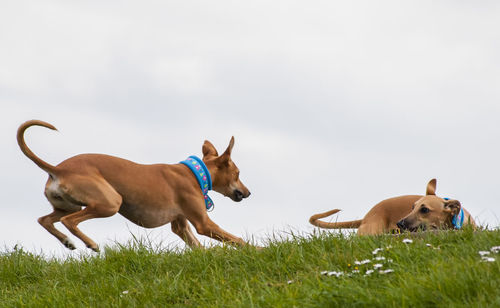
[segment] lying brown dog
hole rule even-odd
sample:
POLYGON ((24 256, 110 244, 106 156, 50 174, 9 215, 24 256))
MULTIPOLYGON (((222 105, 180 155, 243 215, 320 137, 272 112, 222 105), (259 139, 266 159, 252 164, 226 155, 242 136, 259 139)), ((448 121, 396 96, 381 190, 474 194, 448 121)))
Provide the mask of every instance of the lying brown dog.
POLYGON ((56 130, 51 124, 41 121, 34 120, 23 123, 18 129, 17 140, 22 152, 49 175, 45 188, 45 195, 53 207, 53 212, 38 219, 39 223, 69 249, 76 249, 68 236, 55 229, 54 223, 60 221, 74 235, 80 239, 91 249, 98 251, 98 245, 78 229, 77 225, 85 220, 112 216, 118 212, 136 224, 148 228, 158 227, 171 222, 172 231, 182 238, 190 247, 201 245, 192 232, 187 222, 191 222, 198 233, 218 240, 240 245, 246 244, 243 240, 223 230, 208 217, 206 211, 211 201, 206 194, 209 188, 210 176, 213 189, 237 202, 249 196, 250 192, 239 179, 239 170, 230 158, 234 142, 233 136, 226 151, 220 157, 215 148, 209 141, 205 141, 202 148, 203 160, 187 160, 183 163, 170 165, 163 164, 145 165, 135 163, 121 158, 99 154, 81 154, 68 159, 56 166, 52 166, 35 155, 25 144, 24 133, 29 126, 37 125, 56 130))
POLYGON ((314 225, 319 227, 331 229, 352 228, 358 228, 358 235, 375 235, 393 231, 399 229, 413 231, 420 229, 460 228, 464 224, 470 224, 475 226, 474 221, 468 212, 462 208, 460 202, 456 200, 445 199, 435 196, 436 184, 436 179, 433 179, 428 183, 425 196, 417 195, 408 195, 387 199, 377 204, 367 213, 363 219, 344 222, 323 222, 318 219, 326 217, 341 211, 337 209, 311 216, 309 222, 314 225))

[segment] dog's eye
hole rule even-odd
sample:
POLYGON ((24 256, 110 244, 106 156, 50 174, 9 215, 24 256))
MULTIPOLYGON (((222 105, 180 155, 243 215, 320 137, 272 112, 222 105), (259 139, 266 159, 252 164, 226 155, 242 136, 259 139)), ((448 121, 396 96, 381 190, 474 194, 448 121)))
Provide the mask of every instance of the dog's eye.
POLYGON ((420 210, 421 213, 425 214, 429 212, 429 209, 425 207, 422 207, 420 210))

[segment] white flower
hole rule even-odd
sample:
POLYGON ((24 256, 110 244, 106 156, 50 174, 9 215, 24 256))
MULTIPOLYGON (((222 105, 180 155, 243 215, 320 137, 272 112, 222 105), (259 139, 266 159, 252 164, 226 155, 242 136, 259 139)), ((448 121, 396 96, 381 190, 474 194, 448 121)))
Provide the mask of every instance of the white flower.
POLYGON ((359 273, 361 271, 357 270, 353 270, 352 273, 359 273))
POLYGON ((381 274, 385 274, 394 272, 394 270, 392 269, 389 269, 385 270, 380 270, 379 273, 381 274))
POLYGON ((491 252, 495 253, 499 253, 500 251, 500 246, 495 246, 490 249, 491 251, 491 252))
POLYGON ((489 257, 482 257, 482 262, 495 262, 495 258, 489 257))
POLYGON ((286 284, 291 284, 295 281, 292 280, 290 280, 286 282, 288 283, 286 284))
POLYGON ((123 294, 128 294, 129 292, 130 291, 126 290, 121 293, 123 294))
POLYGON ((393 259, 388 259, 387 262, 392 263, 393 261, 393 259))
POLYGON ((378 269, 382 267, 384 266, 381 264, 374 264, 374 269, 378 269))
POLYGON ((382 248, 377 248, 371 253, 374 255, 375 255, 379 252, 383 250, 382 248))
POLYGON ((408 243, 406 244, 413 243, 413 240, 406 238, 401 241, 404 243, 408 243))
POLYGON ((332 272, 328 272, 327 275, 330 276, 334 276, 339 277, 343 275, 345 273, 341 272, 331 271, 332 272))
POLYGON ((389 244, 387 247, 386 245, 386 250, 388 250, 392 248, 391 244, 390 246, 389 244))
POLYGON ((377 261, 382 261, 386 259, 385 257, 381 256, 377 257, 373 259, 377 261))
POLYGON ((375 271, 373 270, 367 270, 365 274, 365 275, 369 275, 373 273, 375 271))
POLYGON ((488 251, 479 251, 479 253, 478 251, 479 255, 483 256, 488 255, 491 253, 488 251))
POLYGON ((325 275, 329 272, 327 271, 323 271, 319 273, 322 275, 325 275))
POLYGON ((361 265, 366 264, 372 262, 368 259, 360 261, 355 260, 357 261, 353 262, 357 265, 361 265))
POLYGON ((433 247, 431 244, 427 243, 426 246, 429 247, 433 247))

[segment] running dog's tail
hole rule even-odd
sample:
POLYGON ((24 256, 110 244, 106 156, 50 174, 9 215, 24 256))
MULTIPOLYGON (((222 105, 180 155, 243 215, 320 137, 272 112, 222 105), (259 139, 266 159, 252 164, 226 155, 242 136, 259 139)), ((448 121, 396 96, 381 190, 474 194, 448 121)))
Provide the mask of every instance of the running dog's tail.
POLYGON ((316 214, 310 217, 309 222, 313 225, 318 227, 330 229, 353 228, 358 228, 361 224, 362 220, 358 220, 342 222, 326 222, 318 220, 321 218, 327 217, 336 213, 340 211, 339 209, 335 209, 330 211, 318 214, 316 214))
POLYGON ((56 167, 55 167, 44 161, 34 154, 28 147, 25 142, 24 138, 24 134, 25 130, 31 126, 42 126, 54 130, 58 130, 54 126, 46 122, 38 120, 31 120, 24 123, 18 128, 17 135, 17 141, 19 145, 22 152, 37 165, 43 170, 50 174, 54 174, 56 167))

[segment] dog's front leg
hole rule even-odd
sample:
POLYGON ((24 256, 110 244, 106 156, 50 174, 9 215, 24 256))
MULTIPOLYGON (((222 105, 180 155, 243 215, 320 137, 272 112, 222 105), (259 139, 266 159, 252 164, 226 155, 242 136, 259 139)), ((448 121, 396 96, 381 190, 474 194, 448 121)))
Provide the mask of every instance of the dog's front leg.
POLYGON ((225 231, 207 217, 207 219, 203 225, 199 228, 195 226, 198 233, 220 241, 229 243, 234 245, 243 246, 247 244, 244 240, 225 231))
POLYGON ((229 243, 234 245, 243 246, 247 244, 244 240, 227 232, 222 229, 215 223, 210 219, 206 213, 204 213, 197 217, 188 217, 188 219, 193 225, 198 233, 198 234, 207 236, 216 240, 229 243))
POLYGON ((207 220, 200 226, 195 225, 196 231, 201 234, 222 242, 226 242, 234 245, 243 246, 247 244, 244 240, 227 232, 223 230, 214 222, 207 217, 207 220))
POLYGON ((197 238, 195 237, 190 228, 186 218, 182 217, 180 217, 175 220, 171 222, 171 227, 173 232, 183 239, 187 245, 192 248, 197 247, 201 247, 201 245, 197 238))
POLYGON ((222 229, 215 223, 210 219, 206 211, 205 203, 202 199, 194 197, 186 201, 186 205, 183 210, 183 215, 195 228, 198 234, 207 236, 216 240, 239 246, 243 246, 247 244, 244 240, 227 232, 222 229))

